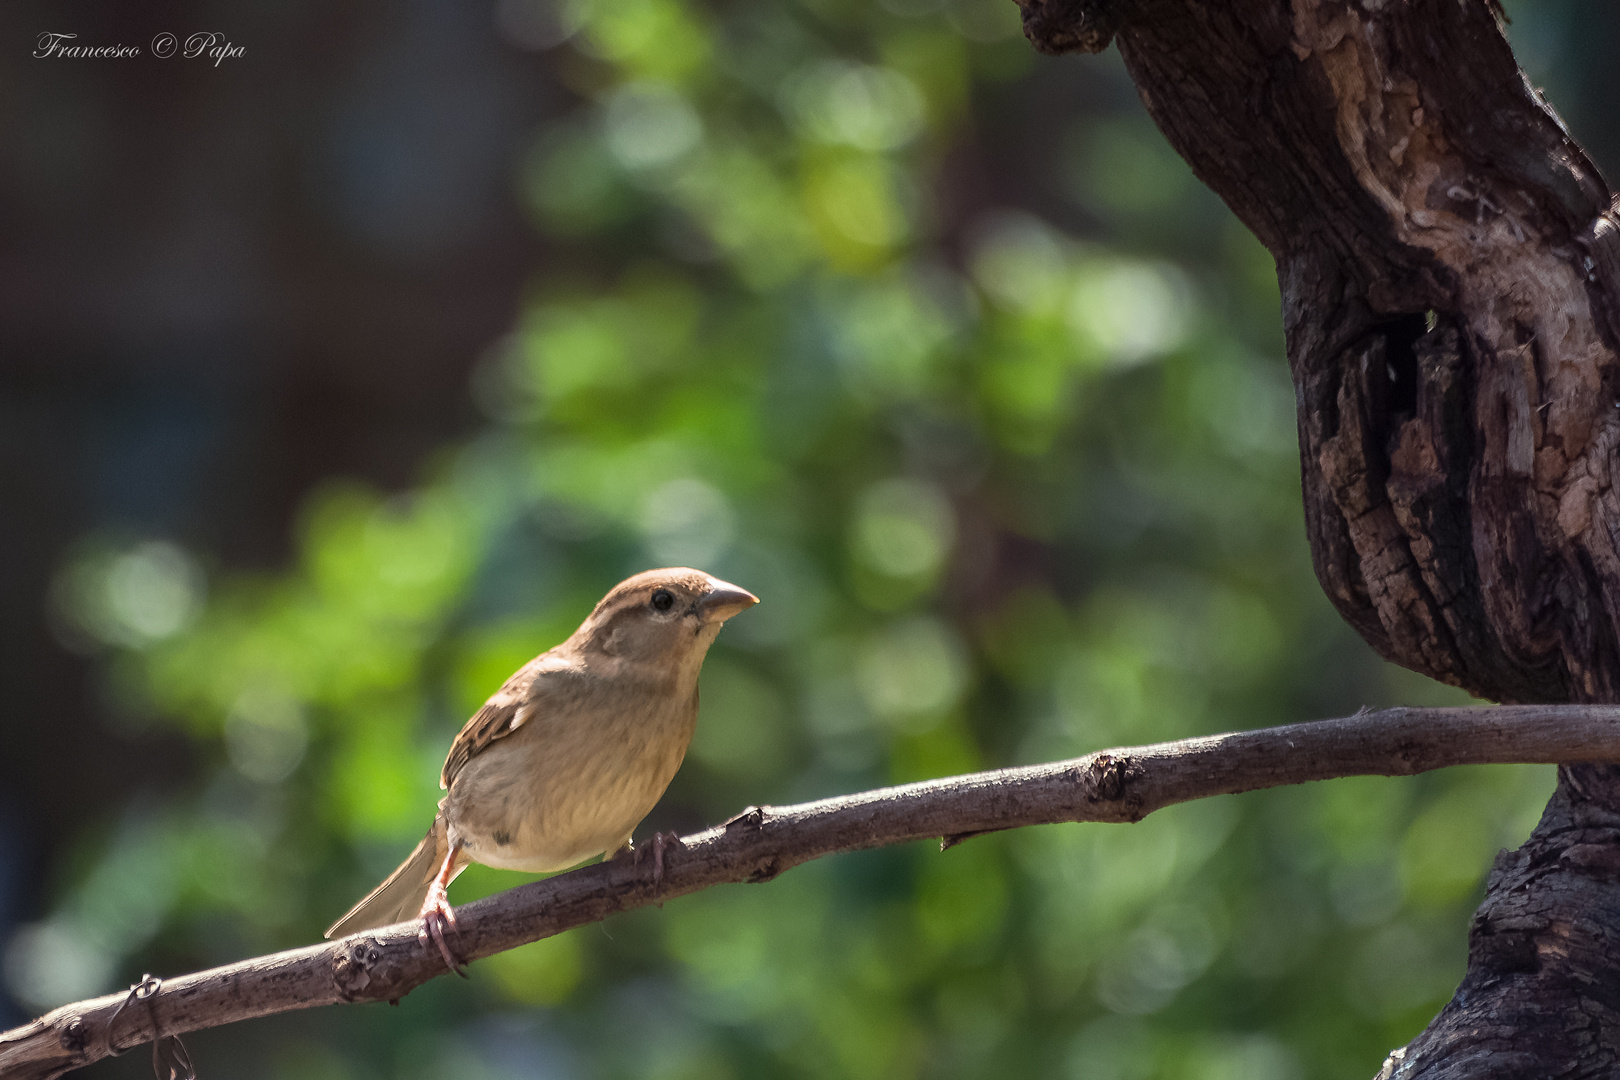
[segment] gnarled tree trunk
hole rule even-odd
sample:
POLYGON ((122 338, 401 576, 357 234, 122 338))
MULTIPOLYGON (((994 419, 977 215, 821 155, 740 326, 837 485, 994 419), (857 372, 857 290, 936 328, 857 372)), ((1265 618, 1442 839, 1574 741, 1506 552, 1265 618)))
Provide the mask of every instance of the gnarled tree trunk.
MULTIPOLYGON (((1306 516, 1316 573, 1340 613, 1387 659, 1498 702, 1620 702, 1620 500, 1612 480, 1619 435, 1620 237, 1605 180, 1517 68, 1491 0, 1021 0, 1028 37, 1045 52, 1098 51, 1115 39, 1148 109, 1173 146, 1277 258, 1290 365, 1296 387, 1306 516)), ((1392 1054, 1381 1075, 1407 1077, 1591 1077, 1620 1075, 1620 768, 1588 765, 1561 768, 1559 788, 1529 842, 1500 858, 1471 931, 1469 970, 1455 998, 1413 1044, 1392 1054)))

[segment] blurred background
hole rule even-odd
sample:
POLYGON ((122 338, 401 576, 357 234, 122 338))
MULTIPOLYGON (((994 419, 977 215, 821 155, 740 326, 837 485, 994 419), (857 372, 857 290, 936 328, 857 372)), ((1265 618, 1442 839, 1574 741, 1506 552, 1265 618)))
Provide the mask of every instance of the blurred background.
MULTIPOLYGON (((701 726, 684 770, 643 830, 702 827, 744 808, 1174 737, 1344 714, 1366 704, 1459 702, 1459 694, 1382 663, 1338 620, 1312 580, 1299 503, 1294 420, 1271 259, 1164 145, 1115 55, 1044 59, 1024 43, 1012 0, 429 0, 275 4, 15 1, 0 7, 0 1023, 132 983, 309 942, 396 863, 431 819, 441 758, 462 720, 522 661, 562 639, 615 580, 650 565, 692 563, 755 590, 765 602, 726 628, 704 672, 701 726), (46 31, 109 45, 209 30, 245 50, 238 58, 34 59, 46 31)), ((186 1037, 203 1078, 1071 1077, 1077 1080, 1366 1078, 1447 999, 1464 966, 1466 927, 1494 852, 1524 838, 1552 787, 1550 768, 1472 768, 1404 780, 1351 780, 1183 805, 1130 827, 1069 825, 826 859, 764 886, 723 887, 504 954, 388 1006, 318 1009, 186 1037)), ((1544 0, 1507 4, 1520 61, 1613 176, 1620 8, 1544 0)), ((456 903, 527 879, 474 867, 451 890, 456 903)), ((147 1076, 143 1051, 83 1075, 147 1076)))

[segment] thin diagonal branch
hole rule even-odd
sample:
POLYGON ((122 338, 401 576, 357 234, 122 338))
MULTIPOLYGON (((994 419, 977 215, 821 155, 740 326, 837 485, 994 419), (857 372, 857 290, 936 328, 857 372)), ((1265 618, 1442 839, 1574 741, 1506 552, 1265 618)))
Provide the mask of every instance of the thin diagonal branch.
MULTIPOLYGON (((1350 717, 1096 753, 1068 761, 964 775, 785 807, 753 807, 720 826, 684 838, 684 846, 667 852, 662 883, 655 888, 650 860, 619 859, 508 890, 457 909, 462 955, 472 961, 632 909, 725 883, 764 882, 795 865, 826 855, 935 837, 949 844, 972 835, 1030 825, 1066 822, 1134 822, 1167 805, 1220 795, 1354 775, 1408 775, 1461 764, 1620 761, 1620 706, 1518 706, 1444 709, 1394 708, 1350 717)), ((0 1078, 55 1077, 159 1034, 177 1034, 286 1011, 342 1002, 394 1000, 447 970, 435 950, 421 946, 411 922, 167 980, 148 1008, 126 1009, 107 1030, 124 993, 61 1006, 33 1023, 0 1034, 0 1078)))

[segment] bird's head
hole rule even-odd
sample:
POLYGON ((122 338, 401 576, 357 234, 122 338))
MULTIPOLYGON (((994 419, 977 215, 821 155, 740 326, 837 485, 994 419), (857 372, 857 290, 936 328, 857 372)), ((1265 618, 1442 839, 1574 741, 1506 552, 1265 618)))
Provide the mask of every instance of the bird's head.
POLYGON ((616 657, 627 661, 666 664, 672 673, 688 669, 693 676, 723 622, 759 601, 749 591, 689 567, 648 570, 627 579, 610 590, 574 636, 581 651, 616 657))

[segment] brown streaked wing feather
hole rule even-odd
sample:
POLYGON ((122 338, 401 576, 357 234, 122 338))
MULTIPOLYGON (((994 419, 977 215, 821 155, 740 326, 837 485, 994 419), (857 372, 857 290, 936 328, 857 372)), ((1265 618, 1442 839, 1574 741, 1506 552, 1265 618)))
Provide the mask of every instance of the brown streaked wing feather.
POLYGON ((529 719, 530 691, 541 664, 548 654, 543 654, 519 670, 469 720, 453 742, 441 772, 441 788, 448 789, 459 772, 471 758, 499 739, 511 733, 529 719))

